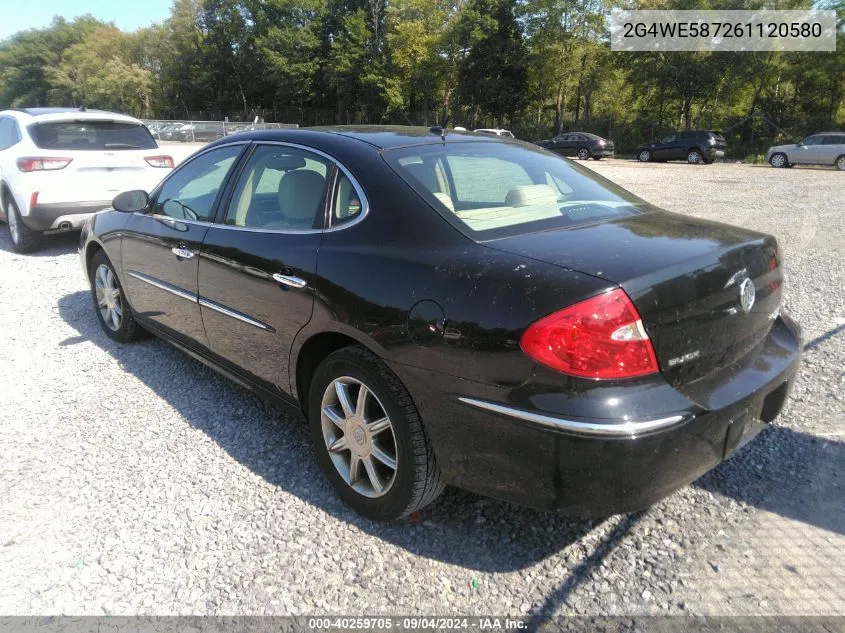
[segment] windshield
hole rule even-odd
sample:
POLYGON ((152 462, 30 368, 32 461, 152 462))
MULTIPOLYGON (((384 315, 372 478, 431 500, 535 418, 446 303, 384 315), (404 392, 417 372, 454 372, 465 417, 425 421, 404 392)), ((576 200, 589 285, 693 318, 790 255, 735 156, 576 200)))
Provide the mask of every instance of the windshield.
POLYGON ((135 123, 111 121, 80 120, 78 121, 55 121, 32 124, 28 129, 35 144, 41 149, 64 150, 114 150, 155 149, 159 147, 145 126, 135 123))
POLYGON ((395 171, 445 218, 472 239, 485 240, 542 230, 571 227, 606 219, 641 213, 644 201, 584 167, 535 147, 512 143, 466 143, 459 143, 404 147, 384 152, 383 156, 395 171))

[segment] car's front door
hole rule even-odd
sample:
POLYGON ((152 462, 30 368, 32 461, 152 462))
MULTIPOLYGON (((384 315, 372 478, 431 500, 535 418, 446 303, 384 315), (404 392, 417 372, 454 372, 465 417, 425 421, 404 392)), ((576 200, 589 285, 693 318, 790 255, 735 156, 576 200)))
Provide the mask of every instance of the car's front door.
POLYGON ((199 304, 211 351, 234 370, 274 393, 291 391, 288 370, 289 354, 294 337, 310 321, 313 305, 313 284, 326 207, 326 195, 334 170, 333 161, 315 152, 286 144, 258 144, 245 162, 229 200, 206 236, 199 265, 199 304))
POLYGON ((571 134, 564 134, 559 136, 555 139, 553 148, 555 152, 563 156, 569 156, 572 152, 572 145, 570 141, 571 134))
POLYGON ((819 135, 809 137, 800 143, 796 150, 797 160, 792 161, 798 163, 816 164, 822 162, 823 137, 819 135))
POLYGON ((173 172, 153 194, 150 207, 146 213, 133 213, 127 223, 121 245, 124 288, 131 306, 138 317, 186 344, 196 347, 206 347, 206 341, 197 300, 197 269, 202 243, 214 214, 216 201, 232 168, 245 145, 240 143, 213 149, 195 157, 173 172))
POLYGON ((675 154, 677 150, 678 140, 678 133, 672 133, 665 136, 652 150, 653 157, 658 160, 669 160, 675 158, 675 154))

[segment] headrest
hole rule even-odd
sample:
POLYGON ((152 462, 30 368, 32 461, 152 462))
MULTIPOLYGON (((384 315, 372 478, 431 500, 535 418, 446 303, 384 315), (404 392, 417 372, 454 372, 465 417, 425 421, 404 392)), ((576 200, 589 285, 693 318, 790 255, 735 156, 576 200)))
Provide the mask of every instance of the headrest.
POLYGON ((322 200, 325 187, 325 177, 313 170, 293 170, 284 174, 279 183, 279 200, 281 212, 285 218, 299 220, 315 219, 319 205, 322 200))
POLYGON ((507 195, 505 201, 505 205, 515 207, 556 204, 557 200, 557 195, 551 186, 543 184, 532 185, 521 185, 510 190, 507 195))

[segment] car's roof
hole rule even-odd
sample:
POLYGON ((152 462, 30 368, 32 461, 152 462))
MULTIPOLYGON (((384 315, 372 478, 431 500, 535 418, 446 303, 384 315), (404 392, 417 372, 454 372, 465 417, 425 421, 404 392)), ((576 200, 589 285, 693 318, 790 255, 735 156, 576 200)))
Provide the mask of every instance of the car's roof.
POLYGON ((53 120, 57 121, 80 120, 101 120, 105 119, 109 120, 141 123, 138 119, 122 114, 108 111, 93 109, 82 110, 78 108, 56 107, 37 107, 35 108, 13 108, 2 111, 0 114, 10 114, 21 120, 25 121, 36 119, 40 122, 53 120))
MULTIPOLYGON (((329 126, 290 129, 252 130, 239 132, 235 135, 225 137, 215 143, 222 144, 228 139, 236 138, 240 140, 286 141, 290 142, 305 141, 327 135, 358 140, 379 149, 388 149, 406 146, 442 143, 444 138, 435 128, 408 126, 329 126)), ((507 142, 511 140, 472 132, 446 129, 445 143, 468 142, 507 142)))

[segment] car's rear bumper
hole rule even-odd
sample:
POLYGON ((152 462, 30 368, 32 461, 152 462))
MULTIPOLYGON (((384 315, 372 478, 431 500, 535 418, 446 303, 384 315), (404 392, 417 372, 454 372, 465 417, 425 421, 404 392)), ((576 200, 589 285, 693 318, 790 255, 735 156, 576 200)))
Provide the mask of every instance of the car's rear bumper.
MULTIPOLYGON (((414 375, 418 371, 401 366, 396 368, 412 392, 432 440, 438 462, 448 483, 479 493, 528 506, 560 510, 573 515, 599 517, 644 508, 693 481, 731 455, 763 427, 780 413, 800 362, 800 340, 798 327, 779 317, 764 344, 717 381, 713 380, 700 391, 647 387, 642 384, 630 388, 643 403, 651 399, 652 413, 633 419, 587 418, 565 413, 583 406, 563 388, 555 395, 525 384, 509 390, 448 378, 440 386, 432 383, 432 375, 414 375), (738 396, 726 405, 725 395, 728 391, 738 396), (700 403, 720 403, 718 408, 708 409, 700 403), (660 405, 666 407, 665 414, 658 413, 660 405), (543 408, 530 406, 532 400, 543 408), (456 389, 470 393, 456 394, 456 389)), ((588 397, 625 400, 625 393, 616 388, 601 388, 588 397)))
POLYGON ((592 150, 592 156, 601 158, 608 157, 614 157, 614 148, 601 148, 599 149, 592 150))
POLYGON ((711 148, 704 151, 705 157, 710 160, 720 159, 725 157, 725 150, 723 149, 711 148))
POLYGON ((32 230, 45 231, 79 230, 84 222, 95 213, 111 206, 111 201, 90 201, 87 202, 38 204, 29 209, 29 213, 21 218, 25 225, 32 230))

